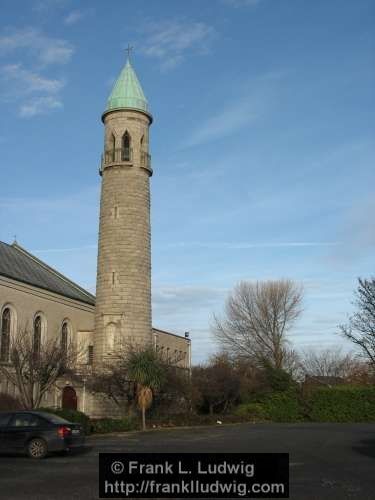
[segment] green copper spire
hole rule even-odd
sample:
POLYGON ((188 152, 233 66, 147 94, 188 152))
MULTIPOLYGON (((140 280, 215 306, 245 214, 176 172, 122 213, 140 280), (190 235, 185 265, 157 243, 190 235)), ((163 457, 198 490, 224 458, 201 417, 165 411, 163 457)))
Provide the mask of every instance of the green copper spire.
POLYGON ((142 111, 151 117, 147 100, 143 92, 142 88, 133 68, 128 59, 118 78, 108 99, 107 105, 105 113, 112 110, 121 108, 134 109, 142 111))

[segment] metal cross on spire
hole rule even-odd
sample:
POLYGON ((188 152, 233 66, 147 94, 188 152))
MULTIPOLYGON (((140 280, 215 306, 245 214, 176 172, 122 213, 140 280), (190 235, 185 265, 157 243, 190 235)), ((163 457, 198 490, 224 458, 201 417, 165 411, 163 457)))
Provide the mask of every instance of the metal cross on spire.
POLYGON ((134 48, 132 45, 131 47, 129 43, 127 47, 125 50, 126 53, 127 51, 127 57, 130 62, 130 55, 132 51, 134 48))

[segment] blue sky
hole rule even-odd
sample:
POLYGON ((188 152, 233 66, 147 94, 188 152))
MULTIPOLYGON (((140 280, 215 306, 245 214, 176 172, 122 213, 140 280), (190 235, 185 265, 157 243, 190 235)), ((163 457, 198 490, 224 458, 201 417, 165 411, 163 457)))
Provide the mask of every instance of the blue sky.
POLYGON ((204 359, 217 348, 209 332, 212 312, 220 312, 229 290, 241 279, 258 280, 288 277, 305 285, 304 314, 289 337, 297 348, 342 346, 350 348, 335 332, 351 310, 352 293, 358 276, 374 275, 375 220, 374 117, 375 2, 369 0, 239 0, 145 1, 2 0, 0 36, 0 146, 1 150, 0 239, 11 243, 15 234, 20 244, 91 291, 95 291, 96 255, 100 177, 97 172, 104 138, 100 117, 112 85, 123 65, 127 43, 134 45, 133 63, 155 117, 150 136, 154 175, 152 179, 153 307, 154 326, 179 332, 191 331, 195 363, 204 359))

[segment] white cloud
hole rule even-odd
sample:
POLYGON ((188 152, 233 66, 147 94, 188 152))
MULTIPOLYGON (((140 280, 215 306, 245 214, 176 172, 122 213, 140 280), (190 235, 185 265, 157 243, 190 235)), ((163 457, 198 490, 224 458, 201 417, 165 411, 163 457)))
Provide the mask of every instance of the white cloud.
POLYGON ((373 254, 375 245, 375 202, 371 194, 370 196, 364 196, 354 204, 352 203, 345 213, 338 232, 339 236, 344 242, 343 246, 334 253, 331 257, 332 261, 346 265, 347 261, 360 258, 365 258, 373 254))
POLYGON ((62 104, 60 92, 64 86, 65 82, 61 80, 47 78, 35 72, 26 69, 20 64, 10 64, 1 68, 2 75, 0 80, 3 97, 9 101, 13 101, 17 103, 19 116, 24 117, 32 117, 41 114, 45 114, 51 111, 62 108, 62 104))
POLYGON ((44 92, 53 94, 58 92, 64 87, 64 82, 60 80, 46 78, 35 72, 24 69, 21 64, 11 64, 2 67, 2 79, 8 82, 12 86, 13 92, 27 94, 34 92, 44 92))
POLYGON ((65 17, 64 22, 65 24, 70 25, 76 24, 77 22, 81 20, 84 15, 82 11, 79 10, 75 10, 71 12, 65 17))
POLYGON ((19 116, 28 118, 41 114, 45 114, 49 112, 63 107, 61 100, 55 97, 49 96, 35 98, 30 100, 26 103, 21 105, 19 109, 19 116))
POLYGON ((162 69, 170 69, 176 66, 182 62, 186 55, 187 51, 197 54, 207 53, 215 33, 214 28, 202 22, 194 22, 167 21, 159 23, 155 23, 147 25, 142 33, 145 39, 141 47, 142 52, 149 57, 154 57, 160 60, 162 69))
POLYGON ((90 245, 86 245, 78 247, 73 247, 51 248, 31 250, 29 251, 32 253, 42 254, 51 253, 61 253, 80 252, 86 250, 93 250, 97 251, 97 244, 92 244, 90 245))
POLYGON ((239 83, 234 80, 231 84, 226 83, 226 87, 221 90, 221 95, 225 95, 227 100, 221 107, 220 111, 201 121, 196 129, 194 129, 183 146, 186 147, 196 146, 231 134, 262 117, 273 102, 274 95, 279 92, 281 80, 287 75, 287 71, 278 71, 264 74, 248 81, 239 83))
POLYGON ((69 62, 74 52, 73 46, 66 40, 48 37, 39 31, 33 28, 27 28, 22 30, 14 30, 7 34, 0 36, 0 54, 8 54, 21 49, 36 57, 38 62, 43 65, 58 64, 65 64, 69 62))
POLYGON ((292 242, 259 243, 245 242, 201 242, 194 241, 190 242, 180 242, 169 244, 168 247, 187 247, 210 248, 214 248, 235 250, 259 248, 296 248, 313 247, 336 246, 341 244, 338 242, 316 242, 312 241, 292 242))
POLYGON ((94 13, 94 9, 92 8, 88 8, 90 9, 81 10, 77 9, 70 12, 64 19, 64 24, 68 25, 69 26, 73 25, 81 21, 85 17, 94 13))
POLYGON ((224 4, 235 7, 254 6, 258 5, 261 1, 262 0, 221 0, 223 4, 224 4))
POLYGON ((33 6, 33 10, 36 12, 40 13, 44 13, 47 11, 58 8, 61 8, 65 6, 67 2, 67 0, 36 0, 33 6))
POLYGON ((74 48, 68 41, 56 38, 52 38, 33 28, 28 28, 21 30, 10 30, 0 36, 0 56, 7 57, 16 57, 24 62, 9 63, 1 67, 0 86, 2 100, 17 102, 19 117, 30 117, 40 114, 44 114, 50 111, 62 108, 61 92, 66 82, 61 78, 53 78, 43 75, 51 65, 68 63, 74 52, 74 48))
POLYGON ((205 120, 197 129, 193 131, 185 146, 195 146, 231 134, 243 126, 252 122, 257 118, 257 115, 252 108, 252 104, 250 100, 244 100, 236 104, 232 104, 221 111, 205 120))

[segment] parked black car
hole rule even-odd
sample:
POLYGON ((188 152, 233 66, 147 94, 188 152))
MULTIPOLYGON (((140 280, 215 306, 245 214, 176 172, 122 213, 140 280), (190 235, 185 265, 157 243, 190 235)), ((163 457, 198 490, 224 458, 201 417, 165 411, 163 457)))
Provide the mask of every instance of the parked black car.
POLYGON ((46 412, 30 411, 19 411, 15 412, 0 412, 0 453, 11 452, 25 452, 32 458, 44 458, 49 452, 67 451, 73 448, 82 447, 85 442, 85 438, 82 425, 70 422, 58 416, 46 412))

